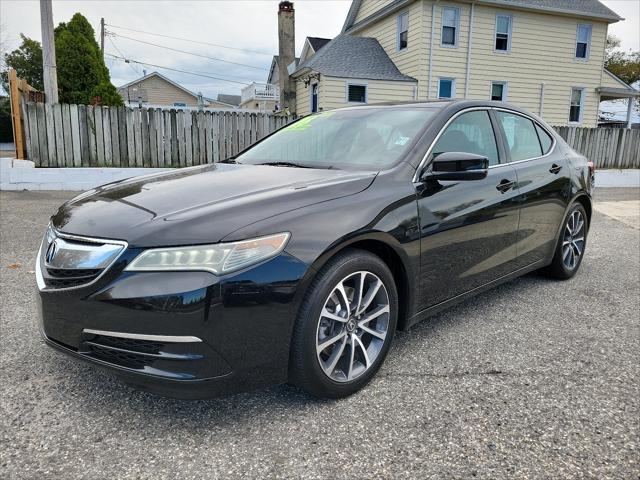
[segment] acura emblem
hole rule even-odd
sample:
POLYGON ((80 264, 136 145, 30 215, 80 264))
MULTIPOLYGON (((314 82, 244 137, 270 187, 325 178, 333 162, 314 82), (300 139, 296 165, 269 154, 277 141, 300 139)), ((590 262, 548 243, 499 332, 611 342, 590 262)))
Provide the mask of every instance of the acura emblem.
POLYGON ((57 239, 54 239, 49 245, 46 252, 45 259, 48 264, 51 264, 58 250, 57 239))

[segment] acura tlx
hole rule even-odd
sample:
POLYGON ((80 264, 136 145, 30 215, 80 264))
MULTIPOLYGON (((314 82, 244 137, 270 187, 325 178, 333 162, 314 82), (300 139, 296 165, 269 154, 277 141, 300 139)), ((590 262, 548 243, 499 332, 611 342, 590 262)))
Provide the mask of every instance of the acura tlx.
POLYGON ((128 383, 150 392, 182 398, 203 398, 289 382, 318 397, 340 398, 354 393, 371 380, 384 361, 397 329, 406 329, 431 314, 536 269, 560 280, 573 277, 583 261, 592 208, 593 164, 570 148, 542 119, 502 102, 441 101, 421 103, 367 105, 324 112, 301 118, 223 162, 118 181, 81 194, 58 208, 44 236, 36 265, 40 310, 39 328, 47 344, 74 357, 110 369, 128 383))

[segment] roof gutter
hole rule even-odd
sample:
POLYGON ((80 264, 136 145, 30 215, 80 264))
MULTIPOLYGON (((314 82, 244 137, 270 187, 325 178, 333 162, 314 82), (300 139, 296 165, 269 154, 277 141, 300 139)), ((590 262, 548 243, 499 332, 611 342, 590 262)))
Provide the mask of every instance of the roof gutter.
POLYGON ((605 20, 609 23, 614 23, 625 19, 614 13, 613 15, 597 14, 590 12, 583 12, 545 6, 543 7, 538 7, 515 4, 507 0, 473 0, 480 4, 496 6, 519 10, 532 11, 542 13, 559 14, 574 17, 581 17, 601 20, 605 20))

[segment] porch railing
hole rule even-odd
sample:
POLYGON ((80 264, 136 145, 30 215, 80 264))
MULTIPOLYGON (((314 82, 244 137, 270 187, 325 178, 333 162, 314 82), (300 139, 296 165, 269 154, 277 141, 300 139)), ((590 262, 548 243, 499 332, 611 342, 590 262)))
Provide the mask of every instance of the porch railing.
POLYGON ((272 100, 279 101, 279 91, 278 87, 272 84, 255 83, 255 82, 241 89, 241 101, 242 103, 253 100, 272 100))

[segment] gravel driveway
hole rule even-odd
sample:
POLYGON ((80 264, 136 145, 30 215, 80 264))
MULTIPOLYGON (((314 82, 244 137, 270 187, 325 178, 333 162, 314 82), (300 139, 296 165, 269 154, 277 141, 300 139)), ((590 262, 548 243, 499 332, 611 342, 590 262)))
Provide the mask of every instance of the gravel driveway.
MULTIPOLYGON (((166 399, 134 391, 106 373, 59 354, 43 344, 34 327, 35 303, 34 257, 49 216, 71 193, 37 192, 1 192, 0 478, 118 479, 123 478, 510 478, 639 478, 640 364, 640 230, 596 211, 582 270, 571 282, 556 282, 531 274, 442 313, 396 337, 390 356, 375 380, 363 391, 343 401, 317 401, 288 386, 209 401, 188 402, 166 399)), ((601 201, 639 200, 639 189, 598 190, 601 201)))

